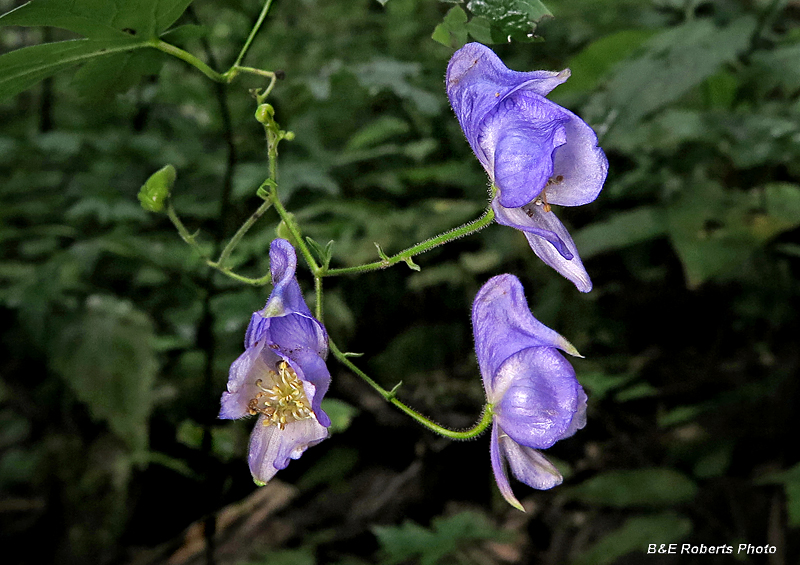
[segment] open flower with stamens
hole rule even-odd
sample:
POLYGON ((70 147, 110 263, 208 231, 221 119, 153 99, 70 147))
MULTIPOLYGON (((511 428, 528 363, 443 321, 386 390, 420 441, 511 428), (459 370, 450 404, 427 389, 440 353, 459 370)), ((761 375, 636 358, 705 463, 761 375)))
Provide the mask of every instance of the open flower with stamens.
POLYGON ((538 450, 551 447, 555 442, 571 436, 586 423, 586 395, 577 380, 573 368, 557 349, 578 357, 578 351, 563 337, 534 318, 528 308, 521 283, 514 275, 505 274, 491 278, 479 291, 473 304, 472 319, 477 357, 493 420, 490 450, 492 467, 498 487, 506 500, 518 509, 524 509, 513 494, 506 470, 506 461, 517 479, 536 489, 549 489, 563 482, 561 474, 538 450))
POLYGON ((231 365, 226 392, 222 393, 220 418, 236 419, 252 415, 259 416, 251 437, 248 460, 251 472, 256 483, 265 484, 279 470, 285 468, 291 459, 298 459, 305 450, 326 438, 330 419, 321 408, 321 401, 327 391, 331 378, 324 361, 328 351, 328 338, 324 326, 314 318, 304 300, 296 276, 296 254, 290 242, 277 238, 270 246, 270 266, 274 287, 263 310, 253 313, 245 338, 245 352, 231 365))
POLYGON ((522 231, 536 255, 572 282, 583 292, 591 291, 592 283, 579 257, 575 244, 566 229, 551 210, 551 205, 576 206, 592 202, 601 190, 607 174, 608 162, 602 150, 597 147, 597 138, 593 130, 575 114, 545 98, 548 93, 570 77, 569 69, 559 72, 542 71, 520 72, 509 70, 490 49, 477 43, 468 43, 454 54, 447 68, 446 85, 449 100, 470 145, 498 191, 492 203, 497 222, 522 231))

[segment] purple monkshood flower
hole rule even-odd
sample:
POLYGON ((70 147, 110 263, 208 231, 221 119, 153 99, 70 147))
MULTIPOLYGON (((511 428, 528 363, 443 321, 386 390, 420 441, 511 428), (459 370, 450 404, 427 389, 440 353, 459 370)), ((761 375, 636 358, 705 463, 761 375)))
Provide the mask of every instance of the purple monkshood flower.
POLYGON ((555 442, 571 436, 586 423, 586 395, 577 380, 573 368, 557 349, 578 357, 578 351, 563 337, 534 318, 528 308, 521 282, 514 275, 504 274, 492 278, 481 288, 473 304, 472 319, 477 357, 493 420, 490 450, 492 466, 496 481, 503 496, 510 504, 521 510, 522 506, 514 496, 506 470, 506 461, 516 479, 536 489, 549 489, 563 482, 561 474, 538 450, 551 447, 555 442))
POLYGON ((259 485, 268 482, 277 471, 286 467, 291 459, 298 459, 309 446, 315 445, 327 437, 330 419, 321 408, 321 402, 329 386, 331 377, 325 363, 328 350, 328 338, 324 326, 314 318, 305 302, 295 275, 297 259, 294 249, 285 239, 276 239, 270 245, 270 268, 274 287, 264 308, 253 314, 245 336, 245 352, 231 365, 226 392, 222 393, 220 418, 237 419, 252 415, 259 416, 251 437, 249 448, 249 466, 254 479, 259 485))
POLYGON ((608 163, 603 151, 597 147, 597 136, 585 122, 571 112, 545 98, 548 93, 569 78, 570 71, 553 72, 547 71, 519 72, 509 70, 488 47, 470 42, 456 52, 448 65, 446 83, 449 100, 472 149, 498 190, 492 204, 498 223, 522 230, 537 256, 575 284, 580 291, 589 292, 593 285, 583 266, 574 243, 566 229, 550 210, 550 205, 579 206, 596 200, 606 178, 608 163))

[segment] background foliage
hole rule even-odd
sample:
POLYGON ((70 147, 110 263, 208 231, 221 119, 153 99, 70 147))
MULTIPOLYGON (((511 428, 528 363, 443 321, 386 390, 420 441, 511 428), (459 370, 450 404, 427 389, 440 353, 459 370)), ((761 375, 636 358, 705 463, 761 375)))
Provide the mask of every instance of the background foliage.
MULTIPOLYGON (((249 65, 286 72, 271 96, 280 123, 297 137, 281 145, 279 192, 308 235, 323 243, 334 239, 332 267, 377 260, 374 241, 389 253, 476 217, 486 204, 486 180, 447 104, 442 77, 453 48, 469 40, 488 41, 514 70, 571 68, 573 77, 550 96, 594 125, 611 162, 608 183, 595 204, 558 212, 572 230, 596 289, 585 296, 534 258, 521 234, 498 225, 419 257, 420 273, 399 265, 381 272, 326 280, 326 327, 340 346, 366 353, 359 364, 388 389, 402 379, 401 398, 446 425, 467 427, 475 420, 484 400, 471 343, 469 309, 476 290, 492 275, 510 271, 521 277, 535 316, 570 339, 587 358, 572 362, 590 398, 587 428, 549 450, 565 473, 565 485, 544 493, 516 484, 526 515, 504 505, 490 476, 487 439, 456 444, 421 430, 331 359, 334 435, 257 491, 244 464, 250 422, 218 421, 217 402, 252 311, 262 306, 269 289, 244 286, 209 271, 179 238, 165 216, 146 213, 135 199, 140 185, 167 162, 176 166, 175 204, 190 230, 199 229, 209 249, 226 237, 261 203, 254 191, 267 174, 263 134, 246 88, 263 85, 253 76, 219 87, 186 64, 149 49, 94 58, 75 72, 6 74, 0 110, 0 254, 0 470, 2 546, 20 548, 18 563, 425 563, 730 563, 732 556, 643 555, 649 543, 773 544, 769 564, 796 563, 800 550, 800 457, 791 427, 798 409, 798 312, 800 286, 800 4, 788 1, 576 0, 480 2, 278 0, 247 58, 249 65)), ((160 34, 178 18, 169 39, 219 69, 232 63, 262 6, 255 0, 207 0, 152 2, 166 11, 131 11, 133 22, 160 34)), ((239 271, 260 277, 268 268, 267 249, 278 222, 270 211, 233 257, 239 271)), ((56 27, 1 27, 0 52, 77 37, 56 27)), ((115 35, 123 26, 81 30, 91 46, 141 41, 115 35)), ((51 65, 56 47, 39 47, 37 58, 3 55, 6 72, 18 60, 51 65)), ((767 558, 739 556, 740 562, 763 563, 767 558)), ((300 271, 301 285, 310 292, 311 279, 300 271)), ((17 2, 0 0, 3 13, 17 2)))

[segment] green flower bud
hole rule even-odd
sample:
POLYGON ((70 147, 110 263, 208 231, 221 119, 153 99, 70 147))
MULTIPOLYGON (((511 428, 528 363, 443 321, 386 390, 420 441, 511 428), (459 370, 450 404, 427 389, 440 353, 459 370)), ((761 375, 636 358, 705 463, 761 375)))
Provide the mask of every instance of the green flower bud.
POLYGON ((163 210, 166 198, 168 197, 176 179, 176 169, 171 165, 167 165, 156 172, 152 174, 141 188, 138 194, 138 198, 142 207, 148 211, 155 212, 159 212, 163 210))
MULTIPOLYGON (((276 235, 280 238, 288 240, 293 246, 297 247, 297 242, 288 227, 285 221, 281 221, 276 228, 276 235)), ((293 219, 294 215, 289 212, 289 217, 293 219)))
POLYGON ((269 104, 265 103, 258 106, 255 114, 255 119, 259 122, 263 124, 268 124, 272 121, 274 114, 274 108, 269 104))

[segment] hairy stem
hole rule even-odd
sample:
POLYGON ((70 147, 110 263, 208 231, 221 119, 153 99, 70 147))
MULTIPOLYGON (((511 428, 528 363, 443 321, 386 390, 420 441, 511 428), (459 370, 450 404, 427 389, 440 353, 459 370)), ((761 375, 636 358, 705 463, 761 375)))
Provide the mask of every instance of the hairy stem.
POLYGON ((422 425, 432 431, 448 438, 459 440, 467 440, 477 437, 491 425, 493 414, 491 405, 486 405, 479 420, 473 427, 466 430, 452 430, 438 424, 424 416, 396 398, 396 388, 388 391, 382 387, 352 363, 345 354, 333 342, 329 340, 330 349, 336 359, 365 381, 385 399, 422 425))
POLYGON ((357 266, 324 270, 321 276, 334 276, 359 273, 382 269, 389 267, 400 262, 408 262, 415 256, 428 251, 433 248, 459 238, 476 232, 491 224, 494 219, 494 210, 489 206, 481 217, 460 227, 450 230, 411 247, 397 254, 380 261, 357 266))

